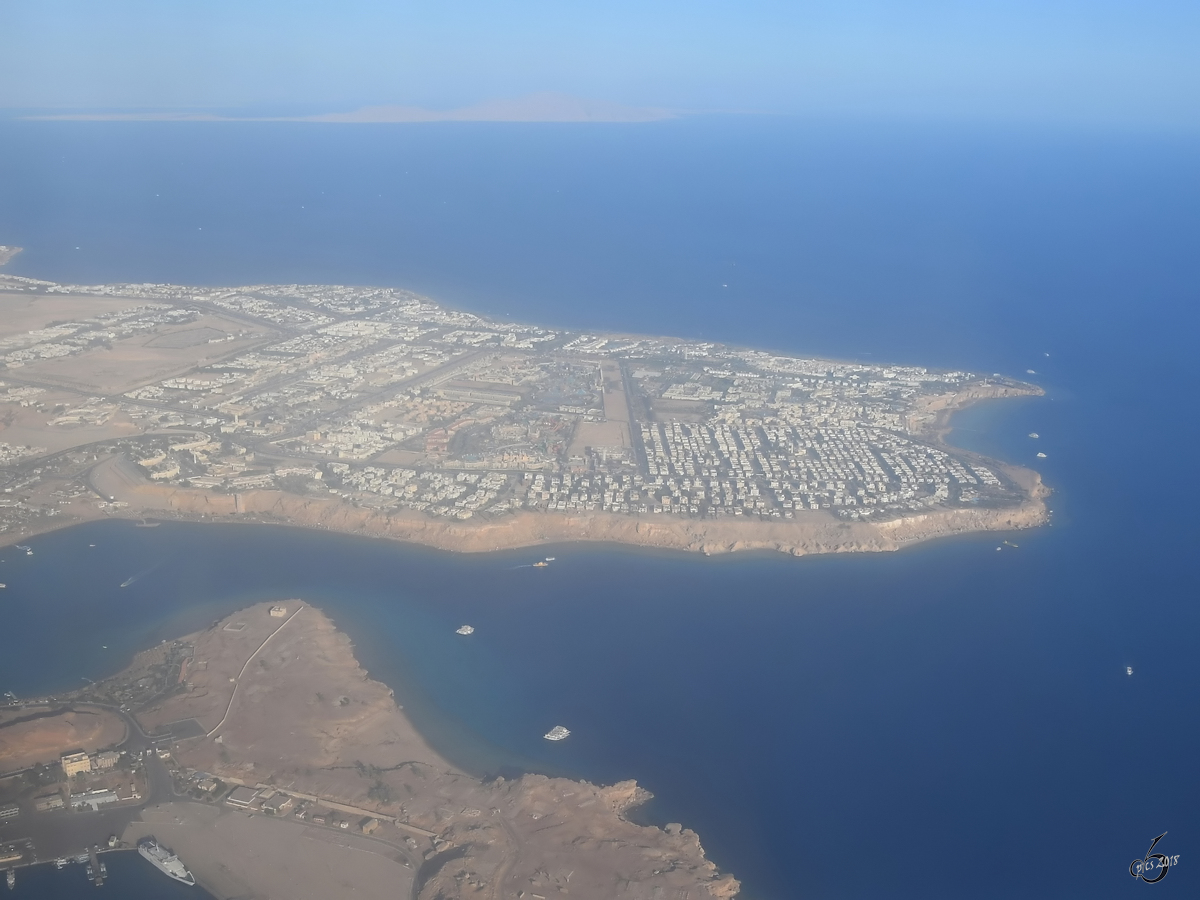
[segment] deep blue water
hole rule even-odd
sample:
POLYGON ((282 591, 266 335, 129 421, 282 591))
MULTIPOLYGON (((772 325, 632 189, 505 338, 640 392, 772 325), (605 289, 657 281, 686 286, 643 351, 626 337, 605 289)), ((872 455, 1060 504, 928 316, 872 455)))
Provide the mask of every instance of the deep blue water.
POLYGON ((1194 762, 1200 749, 1196 479, 1188 473, 1197 445, 1195 348, 1200 235, 1200 141, 1170 136, 899 128, 720 119, 634 127, 450 126, 391 128, 0 123, 0 164, 21 176, 0 182, 0 242, 27 246, 14 271, 59 280, 227 283, 298 281, 378 283, 415 287, 454 305, 553 324, 696 335, 801 352, 1035 375, 1047 398, 981 406, 958 416, 955 442, 1040 469, 1054 490, 1054 526, 1013 538, 1020 548, 996 553, 997 538, 954 539, 887 556, 792 560, 763 555, 711 560, 610 548, 557 548, 549 571, 512 568, 538 555, 518 552, 471 558, 325 534, 228 526, 98 524, 37 538, 33 558, 0 552, 5 614, 0 634, 0 688, 25 693, 64 688, 118 669, 136 648, 200 625, 251 600, 298 593, 327 609, 437 744, 475 768, 527 767, 601 780, 635 777, 658 795, 646 815, 696 828, 714 860, 743 879, 747 897, 1107 897, 1145 889, 1126 870, 1157 833, 1182 860, 1155 892, 1195 896, 1200 820, 1194 762), (558 721, 575 732, 559 746, 539 738, 558 721), (451 633, 464 621, 478 629, 468 642, 451 633), (121 580, 157 565, 124 591, 121 580))

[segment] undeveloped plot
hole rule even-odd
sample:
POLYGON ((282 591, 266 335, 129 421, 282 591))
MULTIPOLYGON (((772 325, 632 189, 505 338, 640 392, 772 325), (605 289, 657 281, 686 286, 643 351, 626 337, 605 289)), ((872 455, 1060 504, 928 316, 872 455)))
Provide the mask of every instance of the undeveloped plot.
POLYGON ((115 342, 109 347, 96 348, 76 355, 31 363, 18 370, 21 379, 55 384, 90 393, 114 395, 185 373, 198 366, 209 364, 243 350, 262 339, 262 332, 236 338, 246 328, 242 324, 215 316, 205 316, 185 326, 163 328, 115 342), (236 336, 234 340, 214 339, 212 334, 236 336))
POLYGON ((51 411, 22 406, 18 403, 0 403, 0 441, 13 445, 45 448, 45 452, 54 453, 73 447, 100 441, 113 440, 143 433, 143 428, 134 422, 127 413, 112 405, 102 424, 65 424, 55 419, 61 419, 60 412, 69 412, 71 406, 84 405, 79 395, 62 392, 46 392, 37 399, 51 411))
POLYGON ((47 764, 55 761, 64 753, 80 749, 90 752, 119 744, 125 737, 126 727, 120 716, 101 710, 82 709, 64 711, 50 715, 43 715, 27 710, 14 711, 6 714, 0 722, 0 771, 14 771, 40 763, 47 764))
POLYGON ((17 294, 0 292, 0 339, 43 328, 55 322, 76 321, 145 305, 147 300, 124 297, 103 297, 17 294))

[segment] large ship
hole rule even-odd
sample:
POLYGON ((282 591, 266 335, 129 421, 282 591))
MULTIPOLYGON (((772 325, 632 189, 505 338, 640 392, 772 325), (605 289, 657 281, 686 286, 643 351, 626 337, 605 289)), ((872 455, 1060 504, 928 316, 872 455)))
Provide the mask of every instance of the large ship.
POLYGON ((162 872, 172 878, 185 884, 194 885, 196 880, 174 853, 158 844, 154 837, 147 837, 138 842, 138 848, 139 854, 149 861, 162 872))

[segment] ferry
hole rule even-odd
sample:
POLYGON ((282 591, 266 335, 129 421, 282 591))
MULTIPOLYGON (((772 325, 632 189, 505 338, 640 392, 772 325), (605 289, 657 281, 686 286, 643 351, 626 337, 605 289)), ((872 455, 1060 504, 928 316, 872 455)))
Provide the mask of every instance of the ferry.
POLYGON ((456 634, 463 635, 468 635, 473 634, 474 630, 472 626, 468 625, 464 625, 456 629, 456 634))
POLYGON ((138 842, 138 853, 150 862, 163 873, 175 880, 188 885, 195 885, 195 879, 175 854, 158 844, 154 837, 147 837, 138 842))
POLYGON ((549 563, 545 561, 539 561, 535 563, 534 562, 533 567, 537 568, 541 568, 548 567, 549 563))
POLYGON ((556 725, 548 732, 544 736, 545 740, 556 741, 560 741, 569 736, 571 732, 565 727, 560 725, 556 725))

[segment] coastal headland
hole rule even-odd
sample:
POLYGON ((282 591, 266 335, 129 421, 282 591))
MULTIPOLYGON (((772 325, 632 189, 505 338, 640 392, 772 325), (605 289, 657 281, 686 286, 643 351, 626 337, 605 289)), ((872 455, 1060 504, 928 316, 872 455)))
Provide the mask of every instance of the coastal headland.
MULTIPOLYGON (((631 781, 605 786, 537 775, 481 780, 459 770, 430 747, 411 724, 387 687, 371 679, 355 659, 351 643, 320 610, 296 599, 252 606, 138 658, 129 669, 64 701, 101 707, 119 702, 133 712, 148 768, 166 772, 120 835, 124 847, 149 834, 171 847, 207 889, 222 899, 246 896, 304 898, 338 896, 431 898, 569 896, 588 898, 679 896, 728 898, 736 895, 739 883, 706 859, 697 834, 674 824, 663 828, 635 825, 623 815, 650 795, 631 781)), ((60 830, 93 814, 32 810, 23 801, 22 822, 33 832, 43 817, 55 817, 60 830)))
POLYGON ((73 523, 108 517, 285 523, 475 552, 571 541, 612 542, 707 553, 767 549, 796 555, 895 550, 918 541, 958 534, 1037 527, 1047 521, 1046 488, 1035 471, 992 461, 944 443, 952 413, 978 401, 1042 394, 1038 386, 1002 376, 789 356, 677 338, 573 332, 490 319, 449 309, 405 290, 334 286, 266 285, 221 289, 151 284, 78 286, 0 275, 0 544, 73 523))

